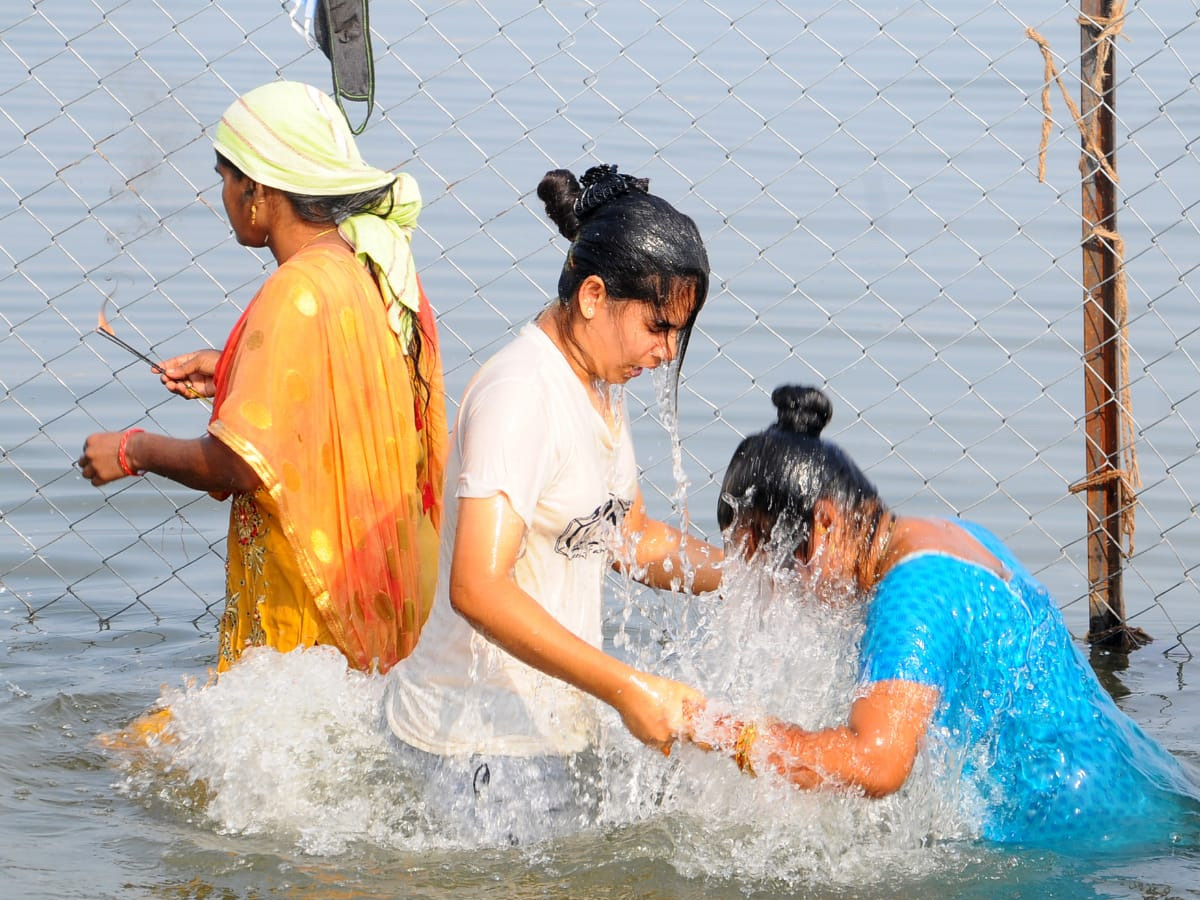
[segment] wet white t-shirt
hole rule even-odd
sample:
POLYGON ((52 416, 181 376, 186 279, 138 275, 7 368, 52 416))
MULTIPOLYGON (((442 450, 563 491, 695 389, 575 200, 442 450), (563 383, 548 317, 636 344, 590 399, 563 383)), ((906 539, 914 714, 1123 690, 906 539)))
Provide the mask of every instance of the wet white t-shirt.
POLYGON ((530 324, 477 372, 466 390, 452 437, 447 473, 439 581, 434 604, 415 651, 391 670, 384 710, 395 736, 420 750, 449 755, 480 753, 521 756, 575 753, 594 741, 597 713, 594 699, 566 683, 535 670, 489 641, 451 608, 448 592, 458 498, 486 498, 503 493, 526 526, 525 541, 514 568, 515 581, 561 624, 594 647, 601 646, 603 582, 622 521, 636 494, 636 465, 624 406, 613 429, 590 403, 587 391, 556 346, 536 324, 530 324))

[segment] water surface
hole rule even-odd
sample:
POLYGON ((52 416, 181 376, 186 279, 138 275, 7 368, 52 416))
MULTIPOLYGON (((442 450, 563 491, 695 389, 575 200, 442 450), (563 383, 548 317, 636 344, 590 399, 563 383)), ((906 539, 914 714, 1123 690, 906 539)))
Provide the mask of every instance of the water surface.
MULTIPOLYGON (((286 664, 268 667, 261 680, 276 704, 230 689, 222 710, 246 717, 238 739, 197 744, 210 772, 226 762, 230 788, 215 802, 168 773, 128 772, 95 742, 171 692, 194 691, 213 665, 226 507, 151 478, 95 491, 70 468, 86 433, 138 425, 180 435, 199 434, 206 411, 166 396, 142 366, 90 335, 103 297, 112 295, 122 336, 162 354, 220 344, 270 265, 230 240, 204 131, 236 93, 281 74, 328 85, 328 62, 303 46, 277 5, 186 0, 168 5, 60 0, 0 12, 0 178, 12 201, 0 215, 0 387, 0 754, 0 886, 6 895, 55 898, 136 897, 1197 897, 1200 865, 1194 842, 1083 857, 949 840, 922 847, 910 819, 821 798, 781 797, 738 777, 727 762, 688 754, 660 761, 611 731, 608 758, 616 799, 586 832, 521 849, 454 846, 413 829, 412 798, 387 770, 389 748, 361 705, 373 689, 316 663, 301 670, 304 692, 290 691, 286 664), (311 766, 266 768, 279 745, 303 747, 311 766), (288 719, 291 701, 318 702, 288 719), (322 744, 323 718, 341 724, 322 744)), ((978 517, 1009 542, 1059 599, 1077 636, 1087 630, 1083 500, 1065 489, 1084 474, 1080 417, 1077 139, 1069 127, 1053 130, 1045 184, 1036 181, 1042 59, 1023 31, 1037 26, 1068 65, 1079 44, 1073 5, 1009 4, 704 4, 374 4, 379 105, 360 144, 370 162, 411 170, 427 198, 415 251, 439 320, 452 399, 484 358, 550 298, 563 250, 531 193, 546 168, 617 161, 695 217, 709 245, 715 285, 689 352, 673 448, 649 377, 631 388, 630 404, 647 502, 656 514, 677 516, 682 475, 692 527, 715 537, 716 485, 739 436, 770 421, 769 390, 783 380, 826 384, 834 397, 836 435, 906 513, 978 517)), ((1200 54, 1193 10, 1134 5, 1121 48, 1121 223, 1127 246, 1142 475, 1137 553, 1125 578, 1131 614, 1157 641, 1128 658, 1097 656, 1093 661, 1124 710, 1185 761, 1200 759, 1200 708, 1186 647, 1198 621, 1194 570, 1196 455, 1194 220, 1188 213, 1197 160, 1190 142, 1200 118, 1187 61, 1200 54)), ((799 632, 749 659, 725 684, 746 702, 836 716, 835 697, 798 690, 821 663, 799 632)), ((640 655, 698 610, 612 585, 607 636, 614 653, 640 655)))

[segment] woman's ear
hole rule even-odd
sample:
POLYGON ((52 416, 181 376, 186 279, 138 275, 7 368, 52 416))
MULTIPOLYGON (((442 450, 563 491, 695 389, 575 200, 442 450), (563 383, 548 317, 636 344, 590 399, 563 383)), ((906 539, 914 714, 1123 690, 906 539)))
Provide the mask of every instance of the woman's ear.
POLYGON ((591 320, 595 315, 598 307, 607 300, 607 291, 604 281, 597 275, 593 274, 586 277, 580 285, 577 292, 577 301, 580 311, 586 320, 591 320))
POLYGON ((823 546, 828 544, 840 520, 840 516, 837 508, 833 502, 827 498, 820 498, 814 503, 810 536, 808 543, 810 561, 818 546, 823 546))
POLYGON ((834 528, 839 518, 838 511, 833 502, 827 498, 820 498, 814 503, 813 512, 813 525, 814 537, 821 532, 828 532, 834 528))

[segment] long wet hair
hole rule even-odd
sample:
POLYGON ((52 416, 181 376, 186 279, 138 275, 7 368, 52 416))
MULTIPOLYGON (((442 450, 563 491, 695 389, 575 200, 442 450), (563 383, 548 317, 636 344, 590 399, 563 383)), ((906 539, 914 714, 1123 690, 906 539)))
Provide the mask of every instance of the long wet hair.
POLYGON ((649 180, 618 173, 616 165, 600 165, 588 169, 580 180, 569 170, 559 169, 547 172, 536 189, 548 216, 562 235, 572 242, 558 280, 558 301, 568 306, 584 280, 593 274, 602 279, 610 299, 649 303, 657 310, 667 311, 685 292, 695 297, 688 317, 679 333, 677 354, 672 369, 671 396, 674 403, 682 363, 696 318, 706 301, 709 285, 709 265, 706 251, 695 222, 665 200, 648 192, 649 180))
POLYGON ((784 384, 773 391, 771 399, 777 410, 777 422, 762 432, 748 436, 737 447, 726 471, 718 503, 717 518, 722 532, 729 536, 731 527, 736 531, 749 528, 756 548, 771 542, 787 541, 786 547, 775 547, 782 555, 809 557, 815 507, 820 500, 828 500, 858 527, 866 548, 870 546, 886 508, 872 482, 842 449, 819 436, 832 417, 832 403, 820 389, 784 384))
MULTIPOLYGON (((393 185, 389 183, 377 188, 345 195, 326 196, 304 195, 276 188, 287 200, 299 218, 312 224, 336 226, 351 216, 368 213, 385 216, 390 213, 393 202, 392 195, 393 185)), ((411 331, 411 340, 407 351, 412 364, 412 375, 423 406, 427 410, 431 397, 431 387, 422 373, 420 362, 423 348, 424 335, 418 323, 411 331)), ((240 168, 217 150, 218 164, 230 170, 240 184, 249 178, 240 168)))

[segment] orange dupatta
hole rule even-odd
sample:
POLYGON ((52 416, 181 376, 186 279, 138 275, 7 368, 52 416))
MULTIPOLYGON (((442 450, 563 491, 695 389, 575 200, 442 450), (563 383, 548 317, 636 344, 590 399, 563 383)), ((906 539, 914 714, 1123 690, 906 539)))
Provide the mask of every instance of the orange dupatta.
POLYGON ((384 671, 411 652, 432 603, 437 574, 438 539, 447 438, 441 362, 432 310, 422 290, 418 322, 423 338, 419 364, 405 354, 387 322, 380 291, 367 271, 344 246, 316 245, 291 257, 266 281, 232 331, 218 365, 210 432, 250 464, 277 506, 278 518, 299 570, 328 631, 353 668, 384 671), (428 404, 411 374, 416 363, 429 387, 428 404))

